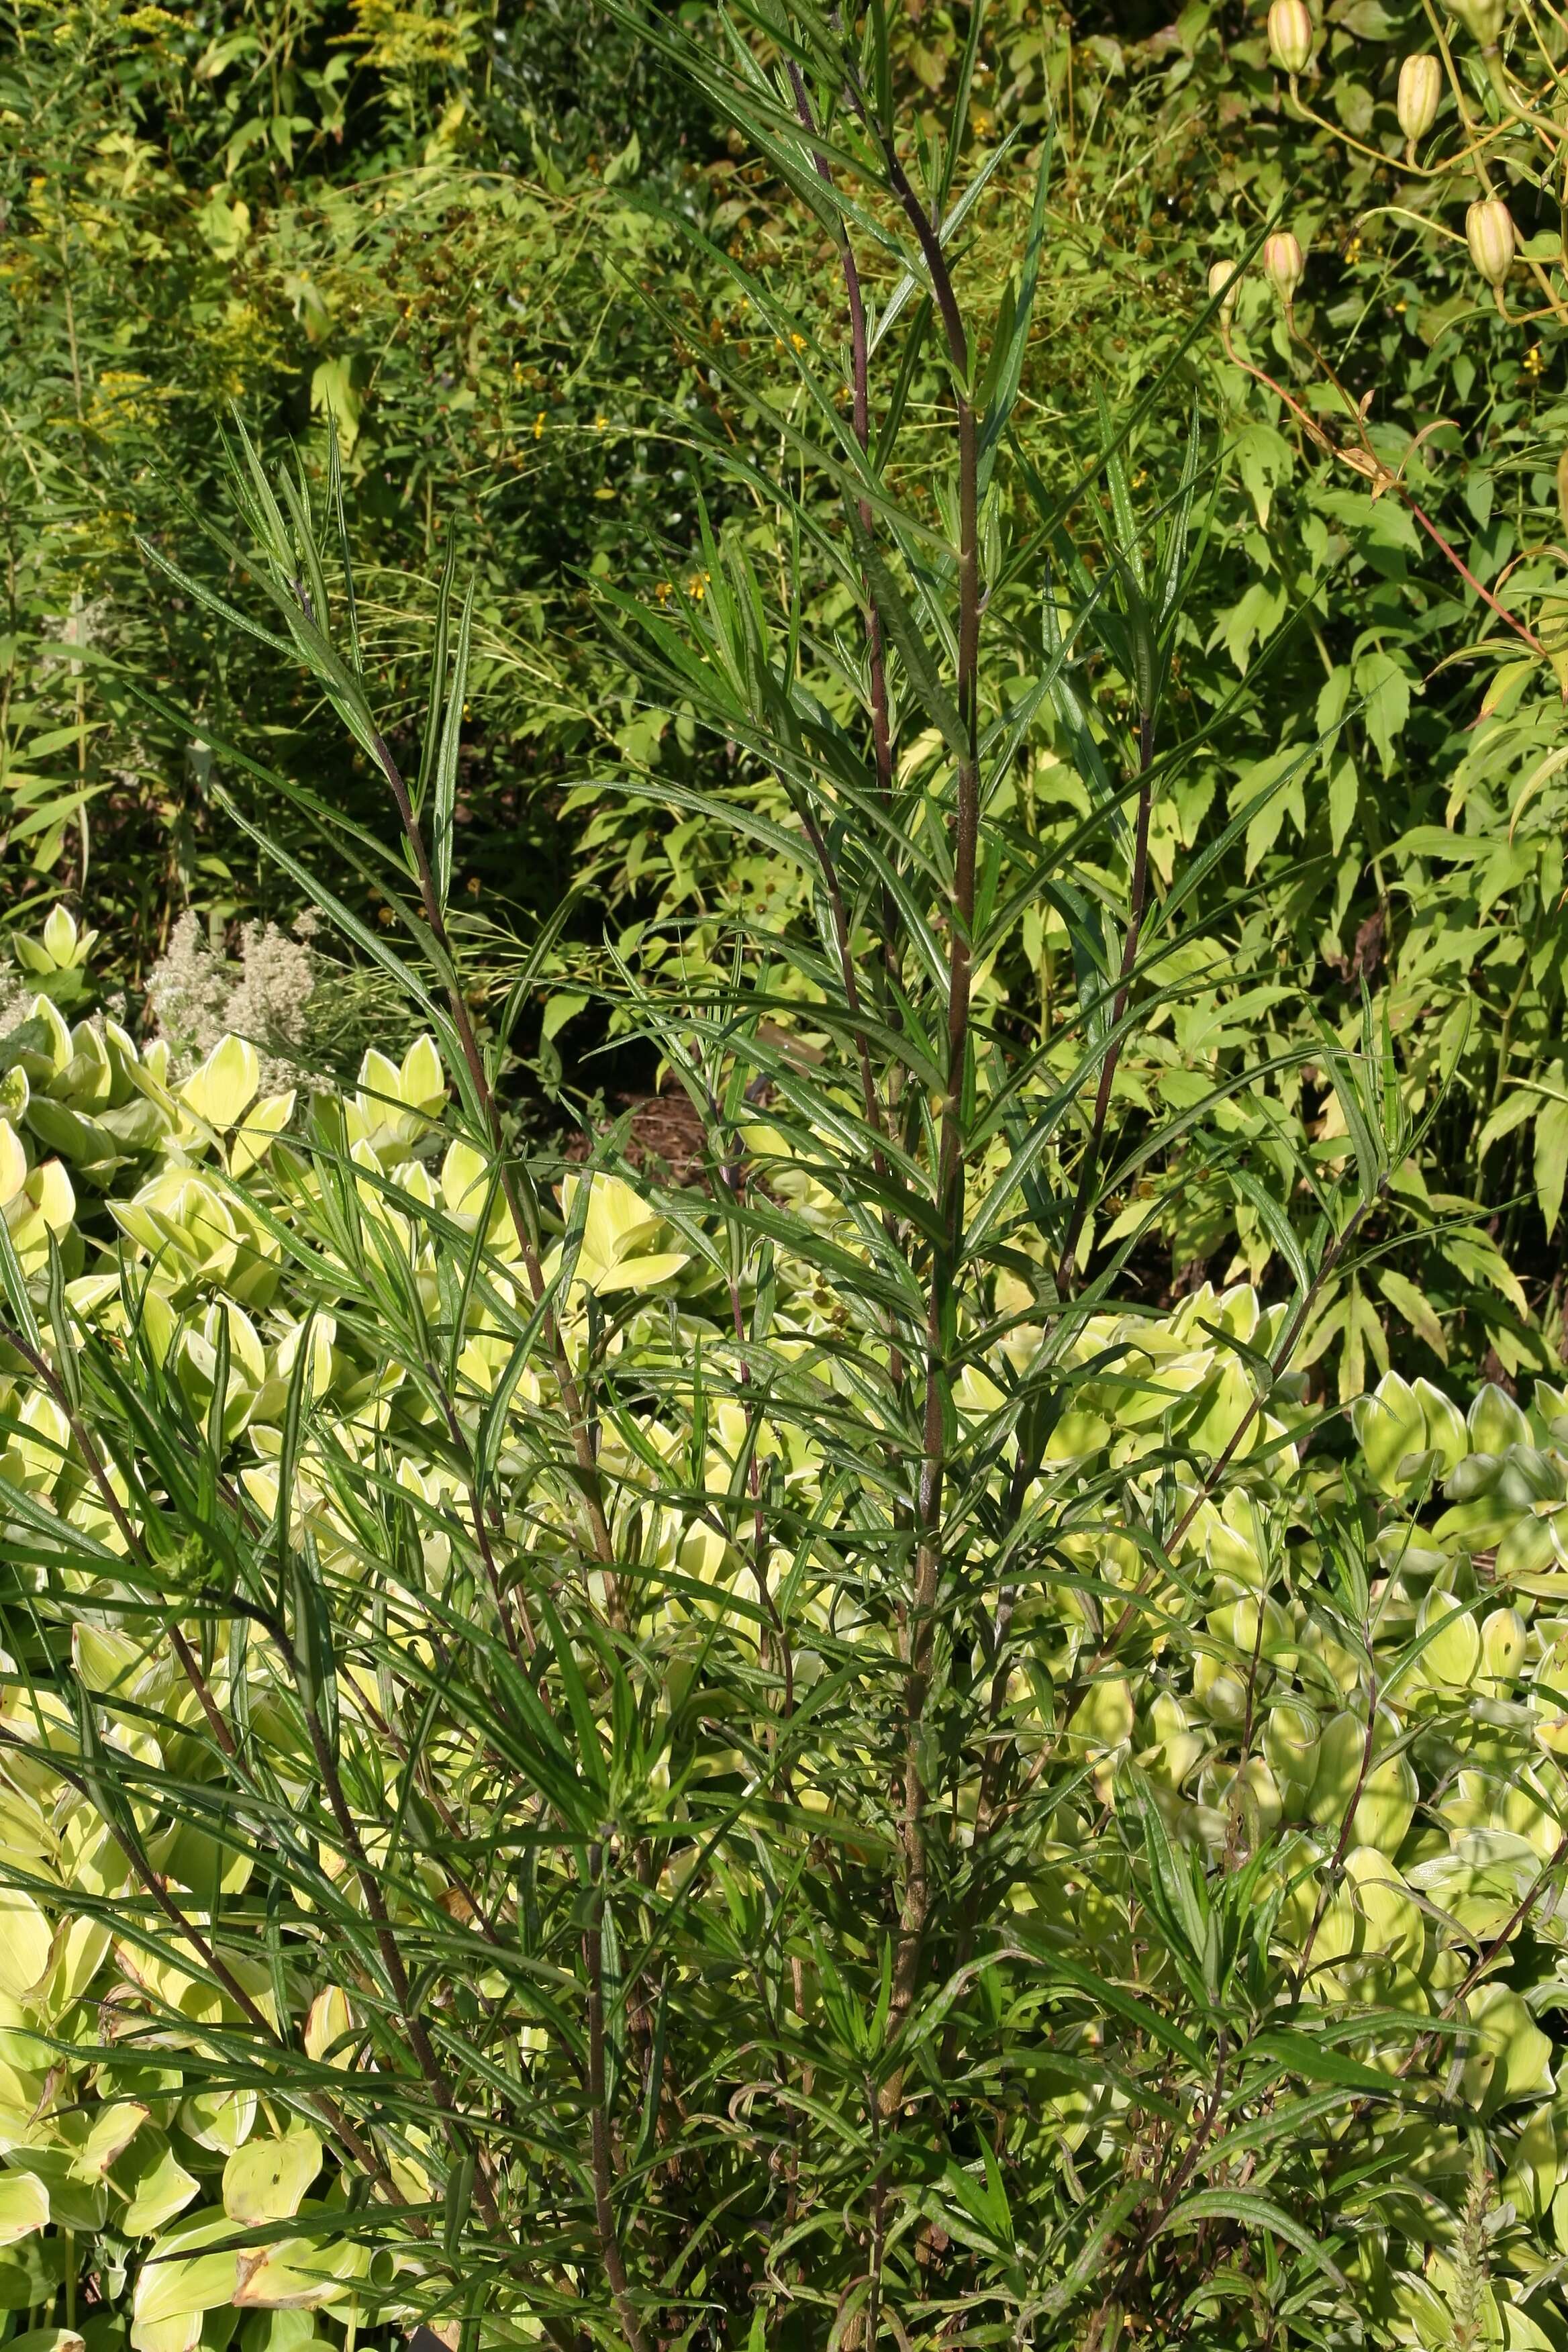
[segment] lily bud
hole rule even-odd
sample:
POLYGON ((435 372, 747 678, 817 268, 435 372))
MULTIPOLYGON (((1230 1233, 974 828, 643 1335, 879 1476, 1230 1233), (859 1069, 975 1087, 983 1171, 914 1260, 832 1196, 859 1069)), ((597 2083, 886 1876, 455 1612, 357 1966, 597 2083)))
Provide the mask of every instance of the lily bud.
POLYGON ((1296 292, 1304 273, 1305 262, 1300 244, 1292 233, 1286 231, 1274 233, 1264 243, 1262 257, 1265 272, 1289 313, 1296 292))
POLYGON ((1506 0, 1444 0, 1449 14, 1462 23, 1483 51, 1494 48, 1499 41, 1506 13, 1506 0))
POLYGON ((1271 52, 1278 68, 1293 78, 1305 70, 1310 62, 1315 29, 1305 0, 1273 0, 1267 22, 1271 52))
POLYGON ((1413 154, 1416 144, 1433 126, 1442 94, 1442 70, 1439 58, 1427 53, 1405 57, 1401 65, 1397 89, 1396 109, 1399 124, 1407 144, 1407 152, 1413 154))
POLYGON ((1234 282, 1237 265, 1231 260, 1220 260, 1212 264, 1208 271, 1207 289, 1210 301, 1219 300, 1219 319, 1222 328, 1229 328, 1235 310, 1238 281, 1234 282))
POLYGON ((1514 259, 1517 240, 1514 225, 1507 204, 1499 198, 1485 198, 1470 204, 1467 214, 1466 233, 1471 257, 1477 270, 1489 284, 1498 290, 1503 286, 1514 259))

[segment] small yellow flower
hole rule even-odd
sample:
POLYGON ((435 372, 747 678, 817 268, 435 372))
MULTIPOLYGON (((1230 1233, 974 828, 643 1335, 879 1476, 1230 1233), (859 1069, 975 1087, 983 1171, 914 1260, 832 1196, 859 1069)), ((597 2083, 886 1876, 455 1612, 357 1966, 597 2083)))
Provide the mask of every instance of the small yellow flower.
POLYGON ((545 428, 545 412, 542 411, 537 414, 532 429, 535 440, 542 438, 545 428))
POLYGON ((600 415, 595 417, 595 423, 596 431, 603 432, 607 428, 607 419, 604 415, 600 415))
POLYGON ((1531 346, 1525 354, 1523 364, 1525 372, 1532 377, 1539 377, 1542 372, 1544 362, 1541 346, 1537 343, 1531 346))
POLYGON ((655 591, 658 600, 662 604, 668 601, 673 591, 673 583, 666 579, 658 583, 655 591))

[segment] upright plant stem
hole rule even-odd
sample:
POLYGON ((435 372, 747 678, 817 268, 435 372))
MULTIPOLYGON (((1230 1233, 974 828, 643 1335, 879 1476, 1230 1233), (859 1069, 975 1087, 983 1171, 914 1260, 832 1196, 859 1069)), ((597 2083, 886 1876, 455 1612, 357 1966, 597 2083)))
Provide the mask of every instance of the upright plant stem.
MULTIPOLYGON (((546 1291, 542 1261, 542 1237, 536 1204, 525 1202, 508 1158, 500 1116, 458 976, 456 962, 421 827, 402 774, 378 730, 374 738, 376 756, 390 788, 414 864, 425 918, 441 958, 449 1009, 474 1093, 480 1105, 498 1166, 501 1187, 535 1305, 542 1304, 546 1291)), ((544 1307, 543 1329, 572 1434, 590 1542, 600 1567, 610 1567, 614 1558, 596 1459, 580 1393, 554 1310, 544 1307)), ((611 1579, 613 1604, 618 1580, 611 1579)))
POLYGON ((1079 1173, 1079 1180, 1058 1264, 1058 1286, 1064 1296, 1071 1280, 1075 1255, 1092 1196, 1122 1041, 1119 1034, 1137 961, 1147 895, 1149 839, 1152 795, 1150 775, 1154 751, 1154 714, 1145 711, 1140 719, 1140 781, 1128 920, 1118 986, 1111 1011, 1111 1036, 1101 1066, 1089 1137, 1079 1173))
POLYGON ((602 1945, 603 1892, 603 1856, 597 1844, 592 1850, 590 1870, 597 1898, 582 1940, 588 1987, 588 2046, 587 2084, 590 2106, 591 2147, 595 2219, 601 2258, 629 2352, 646 2352, 646 2341, 637 2318, 617 2234, 613 2203, 614 2154, 606 2084, 602 1945))
MULTIPOLYGON (((381 1890, 353 1816, 331 1749, 314 1702, 302 1693, 304 1716, 321 1782, 361 1890, 387 1978, 416 2063, 431 2095, 441 2113, 454 2156, 460 2159, 469 2151, 470 2136, 425 2024, 381 1890)), ((500 2215, 484 2164, 474 2169, 474 2193, 486 2224, 493 2230, 500 2228, 500 2215)))
MULTIPOLYGON (((955 1324, 955 1290, 964 1213, 964 1106, 969 1058, 974 901, 979 826, 978 672, 981 614, 978 541, 978 425, 970 391, 968 336, 938 234, 907 176, 888 130, 873 125, 889 183, 921 248, 942 326, 952 380, 959 465, 957 705, 966 744, 957 767, 952 888, 948 919, 948 999, 946 1087, 940 1122, 936 1189, 941 1239, 932 1249, 926 1305, 925 1397, 917 1509, 918 1538, 913 1584, 903 1640, 905 1738, 900 1832, 904 1875, 889 2011, 889 2035, 895 2035, 914 2003, 931 1898, 920 1734, 931 1687, 942 1554, 942 1517, 955 1324)), ((896 2067, 882 2086, 881 2111, 889 2115, 902 2101, 903 2069, 896 2067)), ((871 121, 864 96, 851 85, 863 122, 871 121)))
MULTIPOLYGON (((859 1018, 859 991, 846 908, 834 865, 820 827, 808 806, 802 806, 803 818, 828 893, 842 980, 855 1030, 863 1104, 868 1124, 879 1137, 886 1131, 868 1044, 859 1018)), ((890 840, 893 799, 891 737, 881 614, 870 582, 863 571, 861 583, 865 607, 874 755, 878 793, 890 840)), ((870 448, 868 339, 864 298, 857 259, 847 231, 838 226, 837 243, 850 330, 852 415, 857 441, 868 459, 870 448)), ((890 887, 884 881, 881 892, 881 959, 887 1018, 897 1021, 896 999, 900 970, 898 911, 890 887)), ((800 119, 808 134, 815 134, 816 121, 803 75, 792 62, 789 69, 800 119)), ((902 1349, 890 1333, 889 1375, 894 1391, 901 1389, 905 1370, 902 1349)), ((897 1127, 897 1064, 887 1072, 887 1130, 897 1127)), ((875 514, 868 496, 858 500, 859 521, 868 541, 875 533, 875 514)), ((825 155, 815 152, 816 173, 831 186, 833 173, 825 155)), ((879 1148, 872 1157, 877 1175, 887 1176, 887 1164, 879 1148)), ((889 1211, 883 1221, 890 1240, 897 1240, 896 1221, 889 1211)))
MULTIPOLYGON (((863 578, 874 756, 879 790, 885 818, 890 821, 892 802, 892 754, 882 619, 870 583, 863 578)), ((856 436, 865 456, 870 452, 868 339, 864 299, 856 256, 846 229, 838 227, 837 241, 850 327, 852 415, 856 436)), ((897 909, 885 885, 882 897, 882 959, 889 983, 896 983, 899 969, 897 909)), ((792 62, 790 71, 798 110, 808 134, 816 128, 803 76, 792 62)), ((874 512, 868 497, 859 499, 859 519, 868 539, 874 534, 874 512)), ((831 186, 833 172, 820 152, 815 157, 817 173, 831 186)))

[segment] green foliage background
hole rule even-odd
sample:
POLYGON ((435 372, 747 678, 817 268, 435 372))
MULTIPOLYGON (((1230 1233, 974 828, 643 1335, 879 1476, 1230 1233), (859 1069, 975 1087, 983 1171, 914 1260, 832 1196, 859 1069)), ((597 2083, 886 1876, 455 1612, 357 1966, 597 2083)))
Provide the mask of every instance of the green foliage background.
MULTIPOLYGON (((180 545, 185 505, 211 509, 217 435, 230 402, 275 437, 338 425, 369 627, 395 717, 412 728, 444 549, 478 580, 474 712, 458 814, 470 889, 487 916, 553 906, 572 881, 590 894, 577 933, 754 903, 788 906, 790 879, 691 817, 673 819, 658 782, 702 760, 685 713, 664 708, 608 651, 585 598, 594 578, 681 597, 701 586, 693 535, 707 442, 749 430, 736 368, 762 358, 717 269, 671 226, 678 215, 830 316, 834 272, 759 173, 623 31, 583 10, 16 8, 9 20, 0 376, 8 607, 0 761, 13 902, 81 885, 136 975, 188 904, 216 928, 278 900, 278 887, 211 804, 212 743, 127 699, 125 674, 152 675, 205 726, 371 816, 374 788, 358 756, 319 769, 301 689, 239 645, 216 646, 188 600, 153 593, 133 535, 180 545), (647 777, 641 798, 583 782, 608 757, 647 777)), ((1158 871, 1276 774, 1290 774, 1215 878, 1215 905, 1256 876, 1267 891, 1220 942, 1156 1061, 1130 1056, 1117 1081, 1129 1112, 1180 1091, 1186 1064, 1274 1052, 1311 1017, 1356 1020, 1362 980, 1388 1000, 1415 1089, 1450 1087, 1422 1166, 1406 1177, 1401 1259, 1329 1297, 1311 1347, 1351 1393, 1399 1347, 1424 1363, 1549 1364, 1562 1338, 1561 816, 1554 687, 1528 670, 1502 680, 1491 719, 1474 726, 1489 665, 1438 667, 1479 634, 1479 606, 1394 499, 1375 503, 1341 469, 1303 463, 1279 410, 1205 345, 1182 364, 1226 435, 1228 460, 1202 607, 1186 621, 1179 694, 1194 725, 1223 712, 1211 749, 1156 816, 1158 871)), ((1487 312, 1464 251, 1384 212, 1396 179, 1289 114, 1256 16, 1197 1, 1169 24, 1012 5, 992 12, 973 119, 976 156, 1014 139, 976 213, 967 267, 982 288, 1014 267, 1017 186, 1051 105, 1058 121, 1047 278, 1025 385, 1031 446, 1058 481, 1093 447, 1096 394, 1125 404, 1185 336, 1208 261, 1243 249, 1282 205, 1311 248, 1302 320, 1372 405, 1373 439, 1393 454, 1441 417, 1412 478, 1478 578, 1551 600, 1561 403, 1552 329, 1506 329, 1487 312)), ((1329 8, 1320 93, 1348 126, 1397 148, 1390 102, 1399 55, 1426 34, 1421 10, 1357 3, 1329 8)), ((1154 1291, 1194 1263, 1264 1272, 1269 1244, 1235 1189, 1186 1163, 1160 1223, 1154 1291)), ((910 102, 935 110, 957 72, 956 20, 934 7, 900 15, 893 28, 910 102)), ((1001 976, 1021 1003, 1058 986, 1062 940, 1042 923, 1026 969, 1001 976)), ((1240 316, 1259 353, 1288 365, 1266 288, 1249 284, 1240 316)), ((1288 1076, 1272 1097, 1289 1132, 1306 1137, 1324 1106, 1288 1076)), ((1139 465, 1158 472, 1179 428, 1168 404, 1140 429, 1139 465)), ((552 1028, 593 988, 593 961, 564 978, 552 1028)), ((569 1061, 594 1041, 593 1014, 563 1033, 569 1061)), ((918 464, 923 386, 914 384, 907 463, 918 464)))
POLYGON ((545 789, 604 710, 605 680, 579 648, 582 578, 665 520, 666 458, 652 464, 648 431, 661 391, 678 387, 631 289, 661 241, 626 189, 679 194, 693 129, 670 94, 650 108, 632 45, 592 15, 541 5, 506 14, 290 5, 279 9, 8 11, 5 70, 4 504, 8 588, 4 759, 13 890, 26 891, 26 866, 90 889, 133 971, 146 968, 179 908, 193 902, 220 926, 266 889, 204 797, 211 751, 129 706, 117 681, 130 667, 153 677, 216 735, 240 729, 281 766, 368 803, 360 775, 310 770, 306 709, 292 681, 211 644, 188 605, 151 594, 133 534, 181 543, 187 513, 214 506, 218 434, 231 403, 273 433, 310 436, 332 417, 349 465, 369 625, 399 712, 428 646, 430 572, 449 540, 481 582, 478 625, 488 724, 464 793, 476 877, 504 903, 551 904, 566 867, 545 789))

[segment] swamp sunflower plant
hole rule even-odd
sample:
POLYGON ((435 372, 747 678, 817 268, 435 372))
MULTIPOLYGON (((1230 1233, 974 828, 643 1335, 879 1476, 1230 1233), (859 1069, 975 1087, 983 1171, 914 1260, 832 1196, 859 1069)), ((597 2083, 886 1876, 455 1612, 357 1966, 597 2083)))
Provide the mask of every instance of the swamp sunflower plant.
POLYGON ((0 2302, 110 2352, 351 2343, 425 2322, 452 2346, 661 2347, 1426 2343, 1458 2300, 1483 2342, 1557 2343, 1559 1883, 1567 1810, 1558 1606, 1568 1587, 1566 1402, 1386 1382, 1347 1433, 1307 1406, 1291 1363, 1326 1284, 1351 1265, 1413 1142, 1394 1045, 1379 1024, 1311 1047, 1349 1140, 1339 1158, 1247 1157, 1210 1084, 1172 1116, 1243 1185, 1292 1273, 1280 1297, 1204 1286, 1163 1314, 1117 1302, 1129 1234, 1091 1260, 1090 1237, 1171 1132, 1125 1131, 1116 1077, 1126 1043, 1175 996, 1200 863, 1152 886, 1151 826, 1188 750, 1167 719, 1170 658, 1214 463, 1194 417, 1184 468, 1139 509, 1112 420, 1092 470, 1059 482, 1016 395, 1046 249, 1038 194, 997 313, 964 307, 963 93, 940 137, 893 116, 883 20, 737 8, 701 47, 661 16, 637 19, 816 217, 842 267, 842 348, 809 336, 759 276, 742 285, 781 356, 685 606, 606 599, 617 644, 783 796, 776 822, 742 793, 703 804, 805 874, 814 932, 736 929, 727 979, 625 955, 618 996, 690 1097, 705 1144, 688 1183, 636 1173, 613 1130, 555 1166, 520 1149, 501 1080, 508 1039, 555 942, 542 934, 492 1031, 476 1024, 454 905, 454 812, 471 614, 447 583, 418 772, 405 774, 378 720, 337 500, 237 449, 237 562, 270 618, 202 591, 213 623, 299 665, 383 778, 400 825, 396 855, 297 790, 296 805, 398 906, 407 946, 364 928, 287 845, 282 869, 407 998, 422 1031, 400 1058, 367 1054, 358 1087, 263 1098, 254 1045, 226 1036, 181 1085, 156 1050, 37 997, 5 1043, 0 1133, 5 1655, 0 1721, 0 2302), (985 994, 986 969, 1042 903, 1070 937, 1076 991, 1042 1035, 985 994), (1049 847, 1013 828, 1007 782, 1047 709, 1074 748, 1083 814, 1049 847), (922 346, 945 386, 914 466, 896 462, 922 346), (806 624, 826 583, 841 624, 806 624))

